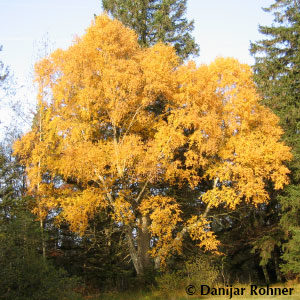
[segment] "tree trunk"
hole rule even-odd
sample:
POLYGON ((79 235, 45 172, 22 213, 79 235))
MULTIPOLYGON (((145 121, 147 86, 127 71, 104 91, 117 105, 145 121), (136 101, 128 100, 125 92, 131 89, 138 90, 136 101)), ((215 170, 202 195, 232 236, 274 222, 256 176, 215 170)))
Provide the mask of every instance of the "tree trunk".
POLYGON ((143 274, 145 270, 150 267, 150 257, 149 253, 150 247, 150 235, 148 227, 149 225, 149 221, 147 217, 143 216, 141 219, 141 224, 138 228, 137 246, 138 250, 138 256, 142 266, 143 272, 143 274))
POLYGON ((266 283, 269 284, 270 280, 266 265, 263 265, 262 267, 266 283))
POLYGON ((161 260, 159 256, 158 256, 154 258, 154 268, 155 270, 159 270, 161 262, 161 260))
POLYGON ((277 280, 278 282, 282 282, 283 280, 283 278, 282 278, 280 269, 279 264, 279 252, 278 254, 279 250, 278 247, 275 247, 274 256, 274 261, 276 274, 277 280))
POLYGON ((136 271, 138 276, 142 276, 145 275, 145 271, 151 267, 151 261, 149 253, 150 247, 150 235, 148 227, 149 223, 148 217, 144 216, 139 219, 139 225, 137 229, 137 236, 135 241, 133 234, 132 228, 128 227, 127 230, 127 235, 130 254, 132 260, 136 271))
POLYGON ((44 233, 44 225, 43 220, 40 216, 40 224, 41 234, 42 250, 42 256, 45 261, 46 258, 46 247, 44 233))

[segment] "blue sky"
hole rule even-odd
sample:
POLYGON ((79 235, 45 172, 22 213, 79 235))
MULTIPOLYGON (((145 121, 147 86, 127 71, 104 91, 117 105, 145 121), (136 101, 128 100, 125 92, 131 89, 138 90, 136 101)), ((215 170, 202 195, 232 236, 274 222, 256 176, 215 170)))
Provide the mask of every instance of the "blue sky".
POLYGON ((258 24, 265 25, 271 25, 274 17, 269 13, 264 12, 261 8, 270 6, 275 1, 267 0, 210 0, 206 1, 202 0, 189 0, 188 17, 194 19, 195 23, 195 28, 194 35, 200 47, 200 56, 198 60, 205 63, 211 62, 217 56, 229 56, 237 58, 242 62, 250 64, 255 63, 249 52, 250 40, 253 42, 262 38, 258 31, 258 24))
MULTIPOLYGON (((36 58, 37 54, 38 43, 47 32, 53 48, 68 47, 76 34, 82 35, 91 22, 94 13, 99 14, 101 10, 100 0, 0 0, 0 43, 4 47, 0 59, 7 63, 20 79, 26 77, 36 58)), ((249 40, 255 41, 260 38, 257 28, 259 24, 271 24, 273 18, 270 14, 263 12, 261 8, 269 5, 274 1, 268 0, 188 0, 188 18, 195 20, 195 28, 194 35, 201 48, 200 56, 197 61, 206 63, 211 61, 217 56, 232 56, 252 65, 253 61, 249 54, 249 40)))
MULTIPOLYGON (((23 85, 23 88, 17 88, 17 98, 22 101, 35 102, 34 90, 32 88, 32 72, 34 63, 41 55, 38 50, 42 48, 41 42, 47 35, 50 42, 50 49, 65 48, 70 45, 75 35, 82 35, 90 24, 95 14, 101 14, 101 0, 0 0, 0 42, 3 46, 3 50, 0 54, 0 60, 10 67, 18 86, 23 85)), ((261 7, 268 7, 273 1, 267 0, 188 0, 187 17, 195 20, 195 29, 193 34, 200 47, 200 56, 196 59, 197 63, 208 63, 218 56, 231 56, 251 65, 254 61, 249 52, 250 41, 256 41, 262 37, 258 32, 258 24, 267 25, 272 24, 273 16, 262 11, 261 7)), ((7 117, 11 115, 5 111, 9 106, 0 106, 0 122, 7 118, 6 123, 13 122, 7 117)))

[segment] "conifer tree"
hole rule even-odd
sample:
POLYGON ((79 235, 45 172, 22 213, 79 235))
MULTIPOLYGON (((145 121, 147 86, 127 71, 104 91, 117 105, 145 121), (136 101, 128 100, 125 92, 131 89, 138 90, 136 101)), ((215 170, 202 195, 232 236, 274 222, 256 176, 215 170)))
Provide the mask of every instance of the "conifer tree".
POLYGON ((272 109, 280 118, 280 124, 285 132, 283 138, 288 145, 292 148, 294 159, 288 164, 291 171, 291 183, 278 198, 284 212, 281 219, 281 223, 286 231, 289 232, 287 238, 292 236, 285 248, 286 252, 283 256, 287 263, 283 268, 286 272, 299 270, 299 262, 297 268, 295 268, 293 253, 297 253, 293 250, 294 239, 298 240, 300 221, 299 216, 300 206, 299 202, 300 194, 300 88, 300 53, 299 49, 300 45, 300 6, 298 0, 276 0, 270 7, 263 9, 267 12, 273 12, 275 17, 273 26, 260 26, 259 31, 267 37, 255 43, 252 43, 250 50, 256 61, 254 66, 255 78, 258 88, 264 99, 264 103, 272 109))
POLYGON ((140 44, 145 47, 151 46, 159 41, 172 44, 175 48, 178 55, 183 59, 185 59, 191 55, 197 55, 199 51, 199 48, 191 34, 194 27, 193 21, 188 21, 185 17, 187 0, 136 0, 132 1, 122 0, 102 0, 102 6, 110 15, 119 20, 125 25, 135 30, 138 35, 140 44))

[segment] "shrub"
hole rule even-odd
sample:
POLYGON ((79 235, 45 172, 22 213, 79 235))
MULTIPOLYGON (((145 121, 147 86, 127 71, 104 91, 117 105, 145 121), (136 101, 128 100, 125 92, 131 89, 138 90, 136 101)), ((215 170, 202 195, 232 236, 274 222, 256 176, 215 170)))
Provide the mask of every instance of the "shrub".
POLYGON ((175 291, 173 290, 178 290, 184 287, 185 283, 185 281, 182 275, 182 272, 176 271, 178 272, 166 273, 158 277, 156 277, 156 280, 159 291, 164 294, 169 294, 171 293, 175 291))
POLYGON ((198 287, 202 284, 205 284, 211 286, 216 282, 219 275, 219 273, 217 269, 214 265, 212 261, 209 256, 205 255, 201 255, 193 258, 189 260, 185 263, 185 273, 187 281, 187 284, 192 284, 198 287))

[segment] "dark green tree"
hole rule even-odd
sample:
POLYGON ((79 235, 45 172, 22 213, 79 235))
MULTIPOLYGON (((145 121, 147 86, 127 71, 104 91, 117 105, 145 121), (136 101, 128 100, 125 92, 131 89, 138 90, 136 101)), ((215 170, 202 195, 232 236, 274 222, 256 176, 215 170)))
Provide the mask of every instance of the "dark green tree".
POLYGON ((284 137, 285 142, 292 148, 294 159, 289 165, 291 172, 291 184, 279 195, 274 194, 274 199, 278 200, 282 211, 281 224, 286 233, 286 237, 288 241, 284 248, 285 252, 283 258, 286 262, 283 269, 286 272, 291 271, 299 274, 300 261, 295 268, 295 258, 293 254, 297 253, 293 247, 298 244, 294 241, 300 239, 300 220, 299 216, 300 208, 300 204, 299 200, 300 196, 300 5, 299 0, 277 0, 269 7, 263 10, 274 13, 274 24, 271 26, 259 26, 259 31, 267 37, 251 45, 250 51, 255 58, 254 73, 254 77, 265 104, 273 110, 280 118, 280 124, 285 132, 284 137))
POLYGON ((199 52, 199 48, 191 34, 194 28, 193 21, 188 21, 185 17, 187 0, 135 0, 131 1, 123 0, 102 0, 102 6, 104 10, 127 26, 135 30, 138 35, 140 44, 145 48, 158 42, 169 43, 175 47, 177 53, 182 59, 186 59, 191 55, 197 55, 199 52))
POLYGON ((17 162, 11 155, 11 148, 0 146, 0 294, 3 299, 19 300, 36 299, 40 300, 55 299, 62 299, 73 294, 71 290, 74 286, 75 280, 68 278, 66 271, 54 269, 54 266, 44 259, 41 254, 40 231, 39 224, 34 216, 30 213, 30 197, 24 197, 23 170, 17 162))

